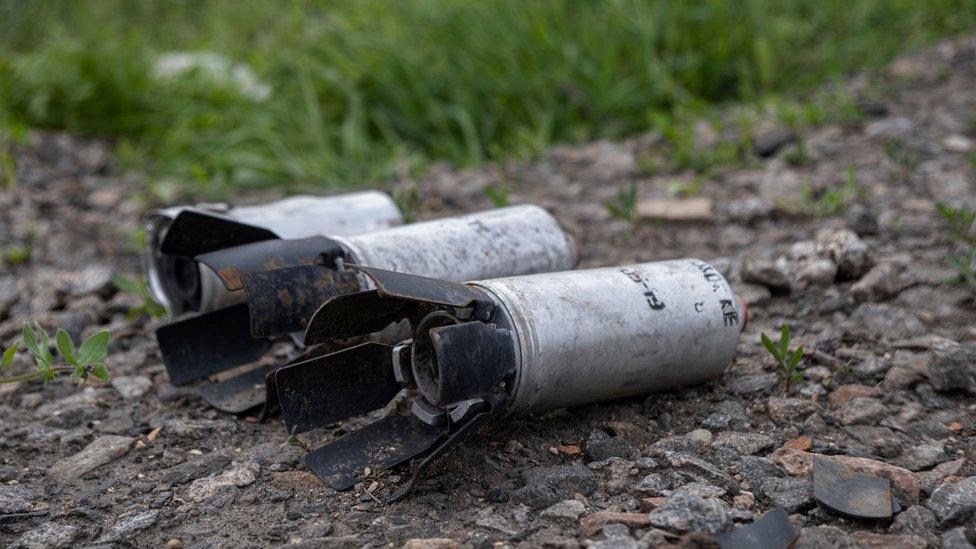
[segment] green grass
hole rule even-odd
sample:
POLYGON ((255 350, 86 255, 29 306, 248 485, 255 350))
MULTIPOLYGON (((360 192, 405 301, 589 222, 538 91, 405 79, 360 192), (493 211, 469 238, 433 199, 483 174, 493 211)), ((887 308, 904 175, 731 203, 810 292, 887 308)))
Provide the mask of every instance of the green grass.
MULTIPOLYGON (((976 28, 976 0, 774 0, 646 1, 388 0, 266 2, 253 0, 36 1, 0 0, 0 138, 21 135, 27 126, 112 136, 125 163, 180 182, 198 194, 218 194, 232 187, 287 185, 293 188, 350 186, 388 179, 396 170, 415 169, 440 158, 462 166, 490 159, 531 157, 555 142, 621 137, 658 127, 674 130, 675 113, 694 111, 715 103, 756 100, 802 91, 860 66, 875 66, 897 52, 946 35, 976 28), (233 86, 219 86, 198 75, 160 82, 150 72, 156 54, 174 50, 214 51, 250 66, 273 90, 269 99, 255 102, 233 86)), ((689 157, 679 161, 694 168, 714 160, 689 157)))

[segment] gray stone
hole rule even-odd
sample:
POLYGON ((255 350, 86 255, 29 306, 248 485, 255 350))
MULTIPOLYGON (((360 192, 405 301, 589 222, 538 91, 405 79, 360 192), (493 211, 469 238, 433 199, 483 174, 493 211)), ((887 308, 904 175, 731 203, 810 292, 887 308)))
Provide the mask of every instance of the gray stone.
POLYGON ((575 493, 580 493, 587 496, 593 493, 598 487, 598 480, 595 474, 589 469, 584 466, 533 467, 524 473, 525 485, 513 493, 513 499, 534 509, 540 509, 554 504, 560 501, 572 498, 575 493))
POLYGON ((871 235, 878 235, 879 227, 877 215, 869 205, 856 203, 847 208, 845 215, 845 225, 860 236, 871 235))
POLYGON ((778 423, 793 421, 802 420, 811 414, 820 412, 821 408, 817 403, 807 399, 795 398, 770 397, 767 402, 767 410, 771 418, 778 423))
POLYGON ((663 453, 665 458, 670 466, 730 489, 739 489, 736 481, 717 467, 699 458, 678 452, 667 451, 663 453))
POLYGON ((555 504, 542 511, 540 516, 555 520, 575 521, 586 512, 586 506, 581 502, 574 499, 568 499, 555 504))
POLYGON ((919 471, 930 468, 948 459, 942 444, 918 444, 909 446, 901 457, 897 460, 896 464, 912 471, 919 471))
POLYGON ((876 453, 882 457, 891 458, 899 455, 902 451, 903 446, 895 433, 889 428, 880 426, 866 425, 853 425, 846 428, 845 432, 853 438, 858 441, 873 448, 876 453))
POLYGON ((652 510, 649 515, 651 524, 656 527, 678 532, 703 532, 712 534, 720 532, 728 528, 731 522, 721 502, 712 498, 703 498, 686 492, 676 491, 661 505, 652 510))
POLYGON ((779 383, 780 379, 778 375, 774 373, 763 373, 759 374, 748 374, 733 377, 727 380, 725 385, 727 389, 733 393, 740 395, 749 395, 759 393, 767 393, 774 389, 779 383))
POLYGON ((954 483, 944 484, 936 489, 926 503, 927 507, 933 511, 941 527, 953 526, 964 522, 976 513, 976 475, 954 483))
POLYGON ((64 458, 55 463, 48 472, 48 476, 59 482, 67 483, 81 480, 83 476, 95 469, 108 463, 122 456, 128 451, 135 439, 130 437, 111 435, 105 435, 97 438, 86 446, 82 451, 70 457, 64 458))
POLYGON ((855 544, 847 533, 835 526, 821 525, 822 526, 806 527, 801 530, 792 547, 792 549, 853 549, 855 544))
POLYGON ((893 523, 889 528, 888 532, 894 534, 910 534, 919 535, 925 537, 931 536, 936 529, 937 523, 935 515, 928 509, 921 505, 912 505, 895 516, 893 523))
POLYGON ((188 489, 186 496, 190 501, 205 502, 213 500, 228 493, 234 493, 233 487, 241 487, 246 486, 254 482, 260 469, 258 465, 252 462, 240 463, 235 462, 225 471, 218 475, 195 479, 188 489))
POLYGON ((859 362, 852 367, 854 375, 863 380, 874 380, 882 378, 891 365, 883 358, 874 356, 859 362))
POLYGON ((70 546, 79 534, 79 528, 63 522, 45 522, 22 534, 13 544, 12 548, 35 549, 58 549, 70 546))
POLYGON ((750 416, 745 410, 740 402, 730 400, 726 400, 717 404, 713 408, 713 413, 702 422, 702 426, 708 429, 717 430, 723 430, 729 428, 739 428, 747 424, 750 420, 750 416))
POLYGON ((175 465, 166 469, 161 472, 161 479, 164 483, 172 485, 186 483, 199 478, 210 475, 224 469, 232 461, 230 457, 222 454, 211 453, 186 462, 175 465))
POLYGON ((623 438, 610 435, 602 429, 595 429, 590 434, 585 445, 585 455, 589 461, 601 461, 614 457, 618 457, 626 459, 635 459, 639 454, 632 444, 623 438))
POLYGON ((785 476, 784 472, 771 460, 768 458, 756 456, 745 456, 735 463, 735 469, 749 486, 747 489, 754 491, 758 491, 764 481, 771 478, 781 478, 785 476))
POLYGON ((943 549, 973 549, 974 546, 967 537, 965 527, 957 527, 946 532, 943 537, 942 546, 943 549))
POLYGON ((808 479, 800 477, 790 477, 786 478, 769 478, 762 482, 761 489, 762 493, 776 505, 783 507, 788 513, 794 513, 803 510, 812 506, 814 502, 813 497, 812 484, 808 479))
POLYGON ((930 384, 938 391, 949 391, 957 389, 971 391, 976 390, 976 348, 959 344, 955 342, 944 342, 933 349, 932 358, 928 365, 928 373, 930 384))
POLYGON ((789 290, 792 286, 788 265, 785 260, 779 261, 774 260, 761 250, 753 250, 743 256, 740 271, 740 275, 743 282, 756 283, 777 290, 789 290))
POLYGON ((152 386, 152 382, 148 377, 142 376, 118 376, 112 378, 112 385, 124 399, 129 400, 138 399, 148 391, 152 386))
POLYGON ((741 454, 750 455, 756 454, 771 448, 774 444, 773 439, 767 435, 758 433, 734 432, 728 431, 719 433, 714 439, 712 443, 714 447, 726 445, 732 447, 741 454))
POLYGON ((858 302, 871 301, 882 301, 895 296, 910 285, 911 281, 904 276, 904 265, 892 262, 886 262, 875 266, 851 287, 851 294, 858 302))
POLYGON ((152 526, 156 521, 159 514, 159 510, 153 509, 119 517, 118 519, 108 532, 99 540, 103 542, 118 541, 131 539, 133 535, 152 526))
POLYGON ((12 514, 30 512, 32 509, 31 503, 34 499, 34 494, 25 486, 17 484, 0 484, 0 514, 12 514))
POLYGON ((925 331, 925 326, 915 315, 901 308, 885 303, 864 303, 857 307, 851 314, 850 320, 854 324, 883 338, 894 339, 916 335, 925 331))
POLYGON ((760 132, 752 138, 752 150, 755 155, 762 157, 768 157, 773 155, 783 146, 793 141, 795 137, 794 133, 787 127, 776 125, 760 132))
POLYGON ((869 247, 853 231, 846 229, 828 229, 819 232, 816 237, 816 245, 819 253, 833 261, 837 266, 837 274, 839 278, 847 280, 858 279, 872 267, 874 263, 869 247))
POLYGON ((670 489, 670 485, 661 474, 655 473, 647 475, 638 483, 634 489, 639 494, 650 496, 659 496, 666 490, 670 489))
POLYGON ((868 424, 875 424, 882 419, 890 414, 888 408, 877 399, 868 397, 857 397, 842 405, 836 410, 836 415, 843 425, 868 424))

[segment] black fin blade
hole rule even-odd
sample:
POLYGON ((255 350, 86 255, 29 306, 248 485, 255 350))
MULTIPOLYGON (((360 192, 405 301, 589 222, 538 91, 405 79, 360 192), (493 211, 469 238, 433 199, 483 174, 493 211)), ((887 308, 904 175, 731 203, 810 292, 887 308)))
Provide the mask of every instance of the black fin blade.
POLYGON ((281 240, 267 240, 221 249, 196 256, 197 260, 215 272, 227 289, 232 291, 241 289, 243 285, 242 277, 245 273, 287 268, 313 264, 322 256, 334 258, 343 252, 341 248, 333 239, 321 236, 308 237, 310 238, 281 240))
POLYGON ((243 275, 243 284, 250 313, 250 330, 253 337, 271 337, 305 330, 310 320, 321 305, 338 294, 355 292, 359 290, 358 278, 352 271, 338 271, 319 265, 308 265, 248 273, 243 275))
POLYGON ((713 535, 713 539, 718 543, 721 549, 750 549, 759 548, 782 549, 788 548, 797 535, 785 510, 781 507, 775 507, 753 523, 745 525, 724 533, 713 535))
POLYGON ((376 289, 342 295, 339 295, 323 303, 308 322, 305 335, 304 343, 308 345, 346 339, 351 337, 367 335, 381 330, 393 323, 405 319, 411 309, 412 303, 393 298, 382 297, 376 289))
POLYGON ((229 247, 278 238, 275 233, 265 228, 238 221, 230 217, 211 212, 188 209, 179 213, 171 223, 160 246, 160 252, 164 254, 192 257, 229 247))
POLYGON ((200 395, 208 403, 219 410, 234 414, 242 414, 255 409, 264 403, 265 395, 266 376, 277 368, 278 364, 268 364, 223 381, 205 385, 200 388, 200 395))
POLYGON ((278 393, 278 401, 288 432, 293 434, 302 432, 383 407, 398 393, 401 387, 395 380, 392 365, 392 346, 371 342, 282 368, 276 372, 275 377, 278 393))
POLYGON ((425 453, 435 446, 445 433, 442 429, 432 427, 417 420, 412 416, 404 416, 393 414, 385 417, 360 429, 351 432, 322 447, 316 449, 306 455, 305 463, 324 483, 336 490, 343 491, 349 489, 362 480, 364 469, 382 470, 391 468, 425 453))
POLYGON ((362 272, 374 282, 381 295, 390 298, 454 307, 467 307, 472 305, 484 295, 474 288, 463 283, 444 280, 349 264, 349 268, 362 272))
POLYGON ((179 385, 204 378, 227 369, 258 360, 271 346, 270 340, 252 338, 249 329, 249 316, 246 304, 240 304, 174 322, 156 330, 156 338, 172 385, 179 385))

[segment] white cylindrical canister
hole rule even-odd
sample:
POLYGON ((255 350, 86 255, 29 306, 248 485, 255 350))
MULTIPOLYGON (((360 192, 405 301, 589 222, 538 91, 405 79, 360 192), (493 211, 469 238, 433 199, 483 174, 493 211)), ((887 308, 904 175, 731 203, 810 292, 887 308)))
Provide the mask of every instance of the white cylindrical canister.
POLYGON ((280 238, 291 239, 322 235, 351 235, 386 229, 400 225, 403 219, 398 207, 389 195, 378 191, 364 191, 340 195, 323 197, 299 195, 260 205, 235 207, 218 204, 204 204, 197 206, 180 206, 152 211, 147 215, 146 230, 146 247, 143 263, 147 285, 154 298, 175 316, 187 311, 184 305, 186 293, 198 293, 199 300, 198 312, 205 312, 242 302, 246 299, 241 291, 230 292, 223 287, 215 273, 199 266, 193 259, 167 256, 158 251, 172 222, 180 212, 190 209, 214 212, 240 222, 266 228, 280 238))
POLYGON ((510 413, 535 412, 594 402, 700 383, 720 375, 732 359, 746 314, 724 277, 711 265, 693 258, 628 266, 487 280, 471 283, 487 291, 500 304, 513 331, 518 355, 516 372, 508 407, 510 413))
POLYGON ((546 209, 533 205, 521 205, 408 225, 374 233, 336 238, 351 254, 350 262, 365 266, 434 278, 456 281, 565 270, 573 268, 578 260, 575 244, 546 209))

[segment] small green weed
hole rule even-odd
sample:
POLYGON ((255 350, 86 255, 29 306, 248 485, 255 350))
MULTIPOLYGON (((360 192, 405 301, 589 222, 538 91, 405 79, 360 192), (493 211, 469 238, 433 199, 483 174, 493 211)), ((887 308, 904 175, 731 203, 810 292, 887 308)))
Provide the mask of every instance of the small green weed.
POLYGON ((803 139, 797 139, 796 144, 788 148, 784 154, 784 158, 791 166, 798 167, 808 166, 812 161, 812 157, 808 153, 803 139))
POLYGON ((817 218, 826 218, 837 214, 850 204, 862 196, 863 190, 858 186, 856 173, 853 167, 847 166, 844 181, 838 186, 829 189, 819 194, 813 191, 808 181, 801 183, 799 200, 795 207, 799 210, 817 218))
POLYGON ((31 249, 27 246, 20 244, 13 244, 1 249, 0 250, 0 261, 9 265, 18 265, 23 264, 29 261, 31 256, 31 249))
POLYGON ((126 317, 130 320, 143 315, 155 318, 161 318, 166 316, 166 309, 153 298, 143 277, 139 276, 134 279, 131 279, 118 275, 112 278, 113 283, 118 289, 134 294, 140 298, 141 303, 134 307, 130 308, 126 317))
POLYGON ((392 198, 402 213, 405 222, 410 223, 415 222, 417 211, 422 203, 422 199, 419 189, 414 183, 395 188, 392 193, 392 198))
POLYGON ((619 191, 616 200, 612 202, 605 202, 604 206, 611 215, 615 218, 633 223, 636 222, 637 212, 636 204, 637 202, 637 183, 631 183, 626 189, 619 191))
POLYGON ((32 325, 24 323, 20 337, 0 355, 0 372, 10 367, 17 352, 25 347, 37 365, 35 371, 15 376, 0 377, 0 384, 34 380, 53 381, 58 374, 70 374, 71 378, 83 383, 91 377, 107 381, 109 374, 105 362, 110 335, 104 330, 98 332, 85 339, 77 349, 69 334, 63 329, 58 328, 55 338, 55 346, 60 356, 68 366, 55 366, 55 357, 50 350, 51 344, 50 335, 36 322, 32 325))
POLYGON ((918 160, 914 154, 906 148, 900 140, 894 139, 886 141, 883 148, 885 156, 899 167, 902 177, 910 177, 915 171, 918 164, 918 160))
POLYGON ((792 384, 804 379, 804 373, 796 369, 803 357, 803 349, 802 345, 791 351, 789 348, 790 340, 790 326, 785 324, 781 326, 779 342, 775 342, 764 333, 761 333, 761 340, 762 344, 779 364, 784 372, 787 390, 792 384))
POLYGON ((499 183, 497 184, 488 186, 484 188, 483 193, 491 202, 496 207, 504 207, 509 205, 509 191, 508 186, 503 183, 499 183))
POLYGON ((957 247, 962 249, 962 255, 957 255, 955 251, 950 251, 947 257, 948 263, 959 272, 962 277, 971 288, 976 292, 976 211, 962 206, 955 208, 937 202, 936 207, 940 214, 950 223, 950 235, 957 247))

